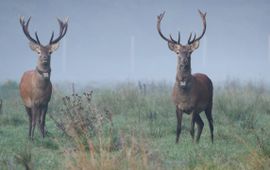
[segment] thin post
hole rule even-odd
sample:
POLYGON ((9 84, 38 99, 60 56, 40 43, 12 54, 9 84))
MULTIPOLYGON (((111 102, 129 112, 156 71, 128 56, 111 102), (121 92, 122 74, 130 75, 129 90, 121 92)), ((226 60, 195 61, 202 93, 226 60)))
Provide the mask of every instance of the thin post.
POLYGON ((268 36, 268 62, 270 65, 270 33, 268 36))
POLYGON ((66 68, 67 59, 66 55, 67 57, 66 53, 67 49, 66 37, 63 38, 62 49, 62 72, 66 77, 66 70, 67 72, 66 68))
POLYGON ((3 112, 3 109, 2 108, 3 104, 3 100, 1 98, 0 100, 0 116, 3 112))
POLYGON ((73 81, 72 86, 72 94, 75 94, 75 83, 73 81))
POLYGON ((134 78, 135 72, 135 37, 133 36, 131 36, 130 52, 130 77, 133 78, 134 78))
POLYGON ((202 60, 203 67, 206 67, 206 63, 207 51, 207 37, 208 36, 204 35, 203 42, 203 49, 202 47, 203 52, 202 50, 203 56, 203 62, 202 60))

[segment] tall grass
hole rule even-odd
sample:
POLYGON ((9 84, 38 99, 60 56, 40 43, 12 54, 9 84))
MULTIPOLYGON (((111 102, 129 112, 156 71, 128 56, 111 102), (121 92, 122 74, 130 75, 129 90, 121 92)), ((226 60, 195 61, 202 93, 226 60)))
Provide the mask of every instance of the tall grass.
POLYGON ((27 166, 33 169, 267 169, 270 165, 270 134, 268 130, 270 126, 270 90, 267 85, 251 83, 242 83, 238 81, 229 81, 221 85, 215 85, 213 114, 215 130, 214 132, 215 140, 213 145, 210 141, 210 134, 206 118, 202 112, 201 116, 205 124, 200 143, 196 145, 192 141, 189 133, 190 119, 186 114, 183 118, 183 128, 179 145, 174 144, 176 127, 175 108, 171 100, 171 86, 164 82, 124 83, 112 87, 80 88, 76 87, 77 94, 71 95, 71 85, 69 90, 65 83, 64 87, 57 85, 54 89, 48 112, 46 126, 49 134, 43 141, 37 134, 33 143, 27 140, 28 119, 18 94, 18 87, 16 83, 3 83, 0 87, 0 97, 3 101, 3 112, 0 116, 0 146, 0 167, 6 169, 23 169, 27 166))
POLYGON ((252 129, 256 128, 257 118, 260 115, 264 115, 268 113, 270 100, 269 95, 270 94, 269 90, 262 86, 256 86, 250 83, 244 86, 237 82, 229 82, 223 87, 219 87, 216 91, 215 100, 215 109, 225 115, 231 121, 236 122, 240 124, 242 128, 252 129))

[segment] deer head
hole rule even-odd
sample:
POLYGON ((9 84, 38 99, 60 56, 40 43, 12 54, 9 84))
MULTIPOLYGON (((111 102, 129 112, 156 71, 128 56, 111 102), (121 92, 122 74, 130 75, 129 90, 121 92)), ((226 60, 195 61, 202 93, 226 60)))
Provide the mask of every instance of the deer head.
POLYGON ((181 44, 180 39, 180 32, 178 32, 178 38, 176 42, 170 34, 169 38, 165 37, 162 33, 160 28, 161 22, 165 14, 165 12, 164 12, 157 17, 158 21, 157 22, 157 29, 159 34, 164 40, 168 42, 169 49, 173 51, 177 54, 178 60, 178 70, 180 73, 177 78, 180 79, 180 85, 184 87, 186 87, 187 83, 187 80, 191 73, 191 60, 190 58, 193 51, 199 47, 199 43, 200 39, 204 36, 206 29, 206 13, 203 13, 199 10, 198 10, 203 22, 203 30, 200 36, 198 38, 195 33, 193 36, 192 32, 189 37, 188 41, 186 45, 181 44))
POLYGON ((54 32, 53 32, 48 45, 42 45, 39 40, 37 32, 35 32, 35 38, 31 37, 31 36, 28 29, 29 23, 31 19, 31 17, 30 16, 26 23, 24 17, 20 17, 20 23, 22 27, 24 33, 30 42, 29 43, 30 48, 37 53, 38 57, 37 71, 45 77, 43 78, 49 78, 50 74, 50 63, 51 55, 59 46, 59 42, 65 35, 67 31, 68 24, 68 19, 66 19, 63 21, 57 18, 60 28, 59 36, 58 37, 54 39, 54 32))

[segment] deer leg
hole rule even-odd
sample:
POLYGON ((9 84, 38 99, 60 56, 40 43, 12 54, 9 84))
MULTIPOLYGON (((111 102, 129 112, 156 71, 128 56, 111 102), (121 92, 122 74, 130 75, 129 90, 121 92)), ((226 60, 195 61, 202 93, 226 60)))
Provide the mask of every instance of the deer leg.
POLYGON ((213 144, 214 138, 213 132, 214 130, 213 122, 212 113, 212 106, 208 108, 205 110, 205 112, 209 125, 211 136, 211 140, 213 144))
POLYGON ((176 143, 178 143, 179 139, 179 138, 181 131, 182 117, 183 113, 180 109, 179 110, 177 106, 176 108, 176 112, 177 122, 176 137, 176 143))
POLYGON ((41 110, 41 131, 43 139, 45 136, 45 122, 46 114, 48 106, 49 105, 45 105, 41 110))
POLYGON ((42 106, 40 106, 37 110, 38 121, 38 125, 42 138, 43 136, 42 123, 42 106))
POLYGON ((31 136, 32 122, 32 113, 31 108, 25 106, 25 109, 28 115, 29 121, 29 134, 28 135, 30 140, 31 136))
POLYGON ((194 131, 195 127, 196 113, 194 112, 192 112, 191 119, 191 127, 190 132, 193 142, 194 140, 194 133, 195 129, 194 131))
POLYGON ((204 125, 204 124, 199 114, 196 114, 196 119, 195 120, 198 127, 198 130, 196 140, 197 144, 199 142, 200 138, 204 125))
POLYGON ((36 121, 37 117, 38 119, 37 113, 38 115, 38 110, 35 106, 31 108, 33 109, 31 110, 32 114, 32 120, 31 124, 32 122, 31 127, 31 140, 33 140, 34 136, 34 132, 36 124, 37 119, 36 121))

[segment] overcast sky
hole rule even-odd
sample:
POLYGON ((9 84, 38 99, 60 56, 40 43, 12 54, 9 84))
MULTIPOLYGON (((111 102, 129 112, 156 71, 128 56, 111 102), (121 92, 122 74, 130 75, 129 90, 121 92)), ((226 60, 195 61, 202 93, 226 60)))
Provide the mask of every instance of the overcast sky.
POLYGON ((58 33, 59 29, 56 17, 63 18, 69 16, 69 27, 65 38, 60 43, 60 47, 52 56, 51 66, 52 70, 52 81, 63 81, 86 82, 95 81, 99 82, 107 81, 144 80, 161 80, 174 81, 176 72, 176 55, 168 49, 167 43, 159 36, 156 29, 157 15, 164 11, 167 11, 162 23, 162 30, 165 35, 177 35, 177 31, 181 31, 181 43, 186 44, 190 32, 201 33, 202 27, 201 19, 197 10, 207 11, 207 28, 205 36, 201 41, 200 46, 192 55, 192 73, 199 72, 205 73, 215 81, 222 81, 228 79, 257 80, 270 81, 270 0, 141 0, 0 0, 0 7, 0 81, 11 80, 19 81, 24 71, 35 68, 37 61, 36 54, 30 50, 27 39, 23 33, 19 21, 19 16, 32 17, 29 28, 33 36, 36 30, 42 43, 47 44, 53 30, 58 33))

